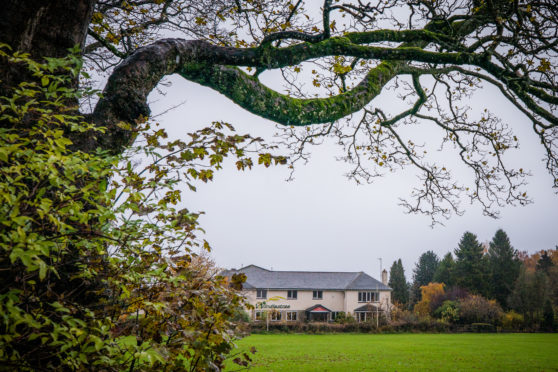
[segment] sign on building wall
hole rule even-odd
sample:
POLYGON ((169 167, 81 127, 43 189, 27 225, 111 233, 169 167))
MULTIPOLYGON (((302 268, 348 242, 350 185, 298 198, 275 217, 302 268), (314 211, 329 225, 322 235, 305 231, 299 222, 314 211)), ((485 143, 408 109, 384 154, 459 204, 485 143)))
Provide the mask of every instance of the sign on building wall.
POLYGON ((283 304, 271 304, 261 303, 257 303, 255 306, 255 308, 266 309, 288 309, 292 306, 291 305, 283 304))

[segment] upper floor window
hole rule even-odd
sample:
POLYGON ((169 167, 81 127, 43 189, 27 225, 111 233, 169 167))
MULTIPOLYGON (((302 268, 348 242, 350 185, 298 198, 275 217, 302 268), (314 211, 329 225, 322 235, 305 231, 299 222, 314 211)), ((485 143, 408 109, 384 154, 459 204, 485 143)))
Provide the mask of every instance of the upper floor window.
POLYGON ((287 299, 297 299, 297 290, 288 290, 287 293, 287 299))
POLYGON ((267 289, 257 289, 256 292, 256 298, 259 299, 266 299, 267 297, 267 289))
POLYGON ((323 291, 319 290, 314 290, 313 293, 313 299, 315 300, 319 300, 323 299, 323 291))
POLYGON ((358 302, 378 302, 379 300, 379 293, 377 292, 359 292, 358 295, 358 302))

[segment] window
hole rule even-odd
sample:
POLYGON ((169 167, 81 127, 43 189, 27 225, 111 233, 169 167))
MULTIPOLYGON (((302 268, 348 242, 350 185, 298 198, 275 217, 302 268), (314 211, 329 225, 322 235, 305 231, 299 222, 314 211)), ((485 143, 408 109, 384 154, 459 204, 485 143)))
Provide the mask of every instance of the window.
POLYGON ((281 312, 277 311, 273 311, 272 313, 271 311, 270 317, 271 321, 280 321, 281 319, 281 312))
POLYGON ((255 319, 256 321, 260 321, 265 319, 265 313, 262 311, 256 311, 255 314, 255 319))
POLYGON ((267 290, 265 289, 257 289, 256 292, 256 298, 259 299, 266 299, 267 297, 267 290))
POLYGON ((313 291, 313 299, 315 300, 319 300, 323 299, 323 292, 320 290, 317 290, 313 291))
POLYGON ((357 321, 359 322, 363 322, 367 321, 367 312, 358 312, 356 313, 357 317, 357 321))
POLYGON ((287 297, 287 299, 297 299, 297 290, 288 290, 287 297))
POLYGON ((379 300, 379 293, 377 292, 359 292, 358 295, 358 302, 378 302, 379 300))
POLYGON ((332 312, 331 315, 331 321, 335 321, 341 312, 332 312))
POLYGON ((286 313, 286 317, 287 321, 297 321, 297 314, 299 314, 295 311, 287 311, 286 313))

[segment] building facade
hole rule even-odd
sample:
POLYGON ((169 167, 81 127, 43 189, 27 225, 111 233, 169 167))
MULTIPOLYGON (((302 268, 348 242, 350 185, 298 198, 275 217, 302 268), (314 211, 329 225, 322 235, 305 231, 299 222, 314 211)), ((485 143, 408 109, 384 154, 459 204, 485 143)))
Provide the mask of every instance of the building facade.
POLYGON ((387 271, 382 271, 382 281, 377 280, 363 272, 319 272, 297 271, 272 271, 254 265, 250 265, 237 270, 229 270, 223 274, 227 276, 240 273, 246 274, 247 279, 243 286, 244 294, 248 303, 254 307, 249 310, 251 317, 254 321, 265 320, 280 322, 305 321, 333 321, 342 312, 347 315, 351 315, 358 321, 365 321, 391 309, 391 288, 387 286, 387 271))

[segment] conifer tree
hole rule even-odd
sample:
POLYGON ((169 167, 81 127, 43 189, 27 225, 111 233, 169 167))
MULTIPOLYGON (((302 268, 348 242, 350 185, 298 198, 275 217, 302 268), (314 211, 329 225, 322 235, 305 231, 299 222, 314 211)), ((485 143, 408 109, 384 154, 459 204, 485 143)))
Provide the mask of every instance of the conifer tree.
POLYGON ((421 292, 420 287, 428 285, 432 281, 439 264, 439 259, 437 255, 432 251, 427 251, 420 256, 414 270, 412 290, 412 302, 415 303, 419 301, 421 297, 421 292))
POLYGON ((549 270, 554 264, 551 258, 548 254, 548 251, 544 250, 541 255, 536 265, 536 269, 539 271, 542 271, 548 274, 549 270))
POLYGON ((394 261, 391 267, 390 272, 389 286, 393 289, 392 296, 393 302, 397 302, 405 306, 408 304, 409 298, 409 287, 406 281, 404 270, 401 259, 396 260, 398 261, 394 261))
POLYGON ((497 300, 504 308, 507 304, 507 300, 513 288, 513 284, 516 280, 519 274, 520 262, 517 256, 517 252, 513 248, 506 233, 500 228, 495 234, 490 244, 487 256, 488 261, 489 279, 487 282, 489 296, 497 300))
POLYGON ((446 287, 450 287, 454 285, 454 276, 455 262, 451 253, 452 252, 448 252, 440 262, 436 271, 433 278, 434 282, 442 283, 446 284, 446 287))
POLYGON ((486 294, 485 285, 486 273, 485 260, 483 260, 483 247, 478 241, 476 235, 470 232, 465 232, 460 241, 457 248, 454 252, 456 256, 455 271, 455 283, 456 285, 467 289, 474 293, 482 294, 486 294))

